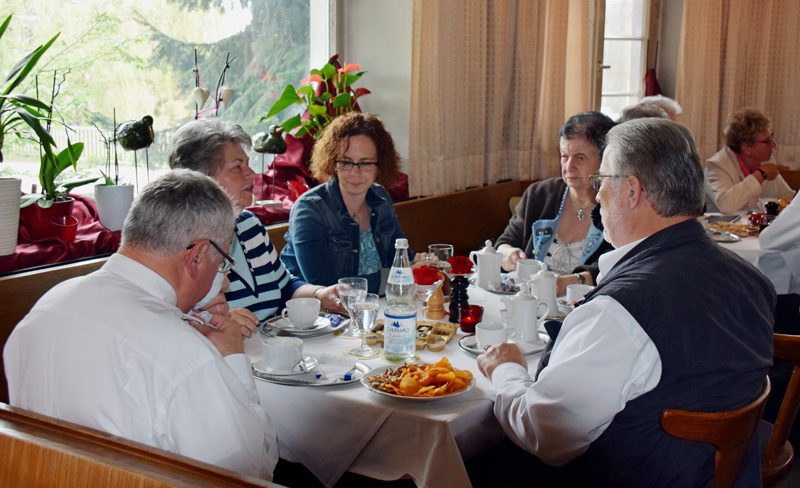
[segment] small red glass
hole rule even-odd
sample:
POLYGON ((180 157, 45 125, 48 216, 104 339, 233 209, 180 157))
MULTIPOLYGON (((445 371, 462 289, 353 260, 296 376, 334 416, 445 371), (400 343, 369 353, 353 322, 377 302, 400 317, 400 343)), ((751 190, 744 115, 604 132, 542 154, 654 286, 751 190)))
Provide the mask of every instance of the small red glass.
POLYGON ((474 333, 475 331, 476 324, 481 322, 484 309, 482 306, 476 305, 468 305, 459 309, 460 317, 460 327, 463 332, 468 333, 474 333))

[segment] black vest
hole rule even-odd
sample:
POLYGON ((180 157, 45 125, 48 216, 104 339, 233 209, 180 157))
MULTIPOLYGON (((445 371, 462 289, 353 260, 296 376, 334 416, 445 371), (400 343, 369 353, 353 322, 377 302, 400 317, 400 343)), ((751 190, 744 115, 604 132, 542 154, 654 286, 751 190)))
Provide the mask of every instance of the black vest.
MULTIPOLYGON (((708 444, 686 441, 666 434, 660 427, 659 418, 662 411, 669 408, 702 411, 724 411, 737 409, 752 401, 760 392, 772 360, 772 324, 776 297, 772 285, 758 270, 708 238, 698 222, 691 220, 667 228, 647 238, 623 257, 586 298, 587 303, 600 294, 613 297, 634 317, 657 347, 662 365, 661 380, 653 390, 629 402, 588 450, 569 465, 570 471, 592 480, 594 486, 699 487, 712 485, 715 450, 708 444)), ((760 486, 760 461, 756 435, 737 486, 760 486)))

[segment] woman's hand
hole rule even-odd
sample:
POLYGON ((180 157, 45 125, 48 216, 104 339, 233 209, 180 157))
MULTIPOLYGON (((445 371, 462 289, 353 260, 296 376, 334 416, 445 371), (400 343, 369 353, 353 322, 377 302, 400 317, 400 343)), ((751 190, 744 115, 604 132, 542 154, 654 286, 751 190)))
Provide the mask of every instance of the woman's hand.
POLYGON ((336 285, 332 285, 327 287, 321 288, 317 296, 325 310, 334 313, 344 313, 345 311, 344 307, 343 307, 338 295, 338 290, 336 285))
POLYGON ((527 257, 523 250, 506 244, 501 244, 497 249, 497 251, 505 255, 501 262, 501 265, 504 270, 508 272, 512 271, 516 269, 516 264, 519 259, 526 259, 527 257))
POLYGON ((257 317, 252 312, 245 308, 231 308, 228 313, 229 318, 240 325, 243 338, 249 338, 257 329, 259 321, 257 317))

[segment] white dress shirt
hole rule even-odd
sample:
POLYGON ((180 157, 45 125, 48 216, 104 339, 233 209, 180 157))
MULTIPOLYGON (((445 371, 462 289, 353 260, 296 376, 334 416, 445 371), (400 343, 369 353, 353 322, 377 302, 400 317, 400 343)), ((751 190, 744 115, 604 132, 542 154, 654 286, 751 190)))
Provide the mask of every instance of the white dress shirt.
MULTIPOLYGON (((625 408, 626 403, 655 388, 661 377, 661 361, 654 343, 627 310, 611 297, 601 295, 571 312, 564 321, 548 364, 535 383, 525 368, 515 363, 504 363, 494 370, 492 378, 496 393, 494 412, 510 439, 523 448, 549 464, 562 466, 583 453, 605 430, 618 412, 625 408)), ((601 255, 598 265, 603 276, 640 240, 601 255)))
POLYGON ((62 283, 47 293, 13 331, 4 349, 4 358, 11 403, 16 406, 104 431, 240 472, 269 479, 279 457, 275 431, 270 417, 259 404, 250 364, 245 354, 233 354, 223 358, 215 346, 191 326, 182 320, 175 291, 161 276, 136 261, 115 253, 98 272, 62 283))
MULTIPOLYGON (((775 273, 782 276, 788 274, 788 289, 784 292, 800 294, 800 198, 795 197, 789 205, 785 207, 774 221, 759 234, 759 243, 761 250, 767 253, 776 253, 775 255, 771 255, 769 261, 774 271, 767 274, 772 278, 775 273)), ((784 289, 776 284, 776 289, 779 293, 783 293, 784 289)))

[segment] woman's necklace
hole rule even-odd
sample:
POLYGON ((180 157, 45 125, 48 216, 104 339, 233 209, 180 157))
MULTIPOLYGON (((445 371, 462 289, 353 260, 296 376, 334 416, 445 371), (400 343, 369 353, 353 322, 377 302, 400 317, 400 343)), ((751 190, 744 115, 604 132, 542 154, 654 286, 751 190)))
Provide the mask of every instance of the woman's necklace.
POLYGON ((582 221, 585 217, 584 209, 592 208, 595 204, 593 203, 589 205, 581 207, 576 201, 573 197, 571 193, 568 188, 568 194, 573 204, 577 208, 576 212, 576 216, 577 220, 582 221))
POLYGON ((357 210, 353 212, 348 211, 355 222, 360 226, 361 226, 361 217, 360 215, 362 211, 365 207, 365 204, 364 204, 357 210))

